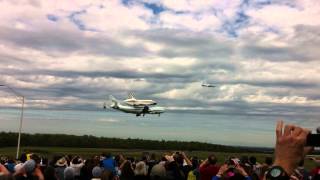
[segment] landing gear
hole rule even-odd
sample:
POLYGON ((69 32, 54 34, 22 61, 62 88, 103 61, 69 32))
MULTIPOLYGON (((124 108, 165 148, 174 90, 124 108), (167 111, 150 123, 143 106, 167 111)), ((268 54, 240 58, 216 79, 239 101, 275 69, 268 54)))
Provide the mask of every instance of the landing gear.
POLYGON ((149 113, 149 107, 148 106, 144 106, 143 110, 142 111, 143 116, 145 116, 146 113, 149 113))

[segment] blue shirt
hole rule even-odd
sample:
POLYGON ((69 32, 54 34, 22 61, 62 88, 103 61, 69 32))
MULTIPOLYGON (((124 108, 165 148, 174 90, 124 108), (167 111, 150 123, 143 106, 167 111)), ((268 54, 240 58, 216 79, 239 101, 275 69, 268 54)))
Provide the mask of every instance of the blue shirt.
POLYGON ((109 158, 107 158, 102 161, 102 166, 103 168, 111 171, 114 175, 116 174, 115 163, 114 159, 111 157, 109 158))

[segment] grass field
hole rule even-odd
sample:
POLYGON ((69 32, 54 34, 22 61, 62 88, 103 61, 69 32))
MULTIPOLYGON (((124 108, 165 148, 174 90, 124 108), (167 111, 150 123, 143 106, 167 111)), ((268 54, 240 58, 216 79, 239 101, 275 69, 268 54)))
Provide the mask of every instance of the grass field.
MULTIPOLYGON (((94 148, 76 148, 54 147, 21 147, 22 152, 27 150, 27 151, 50 158, 55 155, 78 155, 87 158, 91 157, 94 155, 99 155, 104 152, 111 153, 113 155, 122 154, 126 157, 133 157, 139 159, 143 152, 155 153, 159 159, 163 154, 171 154, 175 152, 175 151, 148 150, 136 149, 116 149, 94 148)), ((189 151, 185 152, 188 156, 196 156, 201 159, 207 159, 208 155, 213 153, 217 156, 219 164, 223 163, 227 157, 233 156, 238 157, 245 156, 255 156, 259 162, 264 162, 265 157, 272 157, 272 154, 256 153, 231 153, 219 152, 197 151, 189 151)), ((4 155, 5 156, 15 157, 16 151, 16 147, 10 147, 6 148, 0 148, 0 156, 4 155)), ((313 161, 306 159, 305 162, 305 168, 309 169, 313 168, 315 165, 313 161)))

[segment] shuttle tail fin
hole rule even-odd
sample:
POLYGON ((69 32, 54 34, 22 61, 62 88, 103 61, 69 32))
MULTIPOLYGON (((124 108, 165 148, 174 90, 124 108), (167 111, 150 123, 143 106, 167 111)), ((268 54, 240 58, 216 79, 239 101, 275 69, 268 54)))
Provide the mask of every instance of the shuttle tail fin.
POLYGON ((134 93, 133 92, 129 92, 131 93, 128 93, 128 99, 135 99, 134 93))

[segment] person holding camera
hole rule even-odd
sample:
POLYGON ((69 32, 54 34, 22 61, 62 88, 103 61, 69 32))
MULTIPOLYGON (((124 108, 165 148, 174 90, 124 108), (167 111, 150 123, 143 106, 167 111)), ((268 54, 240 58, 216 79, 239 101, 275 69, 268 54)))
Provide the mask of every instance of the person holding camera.
POLYGON ((80 176, 80 173, 81 169, 85 164, 84 165, 84 160, 80 157, 79 156, 75 156, 70 162, 70 167, 73 168, 74 172, 74 176, 77 178, 81 177, 80 176))
POLYGON ((278 121, 276 128, 276 136, 275 155, 275 159, 274 163, 271 167, 266 174, 266 180, 289 180, 292 175, 294 174, 294 170, 298 167, 300 161, 304 159, 305 155, 312 151, 314 147, 306 147, 307 137, 309 133, 310 135, 310 130, 294 125, 290 124, 284 125, 283 121, 278 121))
POLYGON ((229 158, 220 168, 217 174, 211 178, 213 179, 211 180, 218 180, 222 179, 237 180, 241 179, 250 180, 252 179, 240 164, 240 160, 236 158, 229 158))
POLYGON ((201 163, 200 166, 199 171, 200 169, 200 179, 203 180, 211 180, 213 176, 214 176, 218 173, 219 169, 219 166, 216 165, 217 161, 216 155, 212 154, 208 156, 208 158, 201 163))

